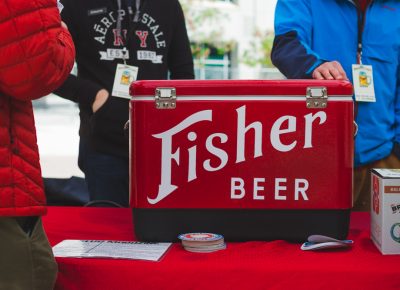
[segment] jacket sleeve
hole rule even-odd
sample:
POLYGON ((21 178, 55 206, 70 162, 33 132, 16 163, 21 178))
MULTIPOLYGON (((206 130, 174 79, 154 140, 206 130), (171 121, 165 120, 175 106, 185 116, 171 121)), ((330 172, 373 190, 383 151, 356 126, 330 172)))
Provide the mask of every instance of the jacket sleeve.
POLYGON ((312 71, 326 60, 321 59, 317 53, 313 51, 311 46, 313 29, 312 16, 310 5, 310 0, 278 0, 275 12, 275 37, 271 54, 271 58, 274 65, 288 78, 294 79, 311 78, 312 71))
MULTIPOLYGON (((397 83, 396 88, 395 107, 395 142, 399 144, 400 146, 400 52, 399 50, 397 73, 397 83)), ((400 160, 400 150, 398 156, 400 160)))
MULTIPOLYGON (((66 80, 53 92, 61 97, 83 105, 86 108, 90 108, 95 99, 97 92, 103 88, 103 87, 89 80, 83 79, 82 77, 78 77, 72 74, 70 74, 66 80)), ((75 20, 80 19, 81 16, 76 16, 80 11, 78 7, 76 7, 77 3, 73 3, 73 1, 69 0, 60 0, 64 7, 61 14, 62 19, 67 25, 74 41, 78 48, 79 42, 79 23, 75 20)))
POLYGON ((176 0, 176 11, 174 27, 174 32, 168 56, 168 65, 171 79, 194 79, 193 57, 191 51, 190 44, 187 33, 184 16, 181 5, 176 0))
POLYGON ((86 108, 91 108, 91 107, 99 90, 103 89, 101 86, 88 80, 85 80, 72 74, 70 74, 65 82, 53 92, 61 97, 83 105, 86 108))
POLYGON ((67 30, 61 26, 61 21, 56 0, 31 1, 19 0, 5 0, 0 3, 0 32, 1 38, 0 47, 0 91, 5 95, 22 100, 29 100, 41 97, 50 93, 64 81, 73 67, 75 52, 71 36, 67 30))

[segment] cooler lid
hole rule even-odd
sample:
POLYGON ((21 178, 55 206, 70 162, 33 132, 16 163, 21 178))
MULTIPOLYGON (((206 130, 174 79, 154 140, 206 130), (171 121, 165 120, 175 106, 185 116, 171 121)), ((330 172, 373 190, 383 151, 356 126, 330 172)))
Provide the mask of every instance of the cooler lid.
POLYGON ((326 80, 321 81, 319 80, 143 80, 133 82, 130 87, 130 93, 132 97, 149 96, 154 95, 155 89, 161 87, 166 88, 170 87, 176 89, 176 95, 180 97, 205 95, 228 96, 258 95, 281 96, 305 96, 308 87, 322 87, 326 88, 328 96, 343 96, 348 97, 353 95, 353 88, 350 82, 346 81, 326 80))

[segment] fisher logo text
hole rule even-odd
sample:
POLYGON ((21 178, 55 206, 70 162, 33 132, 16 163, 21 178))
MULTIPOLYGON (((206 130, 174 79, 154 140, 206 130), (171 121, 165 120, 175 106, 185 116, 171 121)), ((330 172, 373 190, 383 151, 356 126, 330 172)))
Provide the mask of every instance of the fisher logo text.
MULTIPOLYGON (((184 184, 174 184, 174 174, 178 174, 176 169, 183 171, 187 177, 185 182, 189 183, 197 179, 200 172, 217 172, 227 167, 246 163, 265 155, 264 159, 274 153, 287 154, 293 150, 303 150, 313 148, 313 137, 315 131, 322 130, 327 120, 327 113, 322 110, 317 110, 296 116, 288 114, 280 115, 270 120, 271 124, 267 129, 262 120, 248 121, 249 115, 246 119, 246 104, 233 110, 234 117, 228 122, 233 123, 234 128, 230 133, 217 129, 213 132, 207 133, 204 138, 199 138, 201 132, 199 128, 204 125, 213 125, 217 113, 210 109, 203 110, 193 113, 169 129, 151 136, 160 144, 161 155, 160 178, 157 193, 153 192, 146 199, 151 204, 156 204, 167 197, 184 184), (293 139, 285 139, 286 134, 295 133, 302 132, 293 139), (177 139, 182 137, 189 142, 183 145, 177 139), (207 152, 205 157, 198 153, 200 150, 207 152), (265 150, 267 144, 270 149, 265 150), (228 144, 230 149, 226 150, 228 144)), ((307 192, 310 186, 309 181, 301 176, 289 179, 284 176, 280 176, 267 182, 272 182, 274 187, 273 198, 277 200, 284 200, 288 198, 285 194, 286 184, 290 182, 293 193, 290 198, 294 201, 300 201, 307 202, 310 198, 307 192)), ((262 200, 266 197, 263 194, 265 179, 261 176, 255 176, 251 181, 242 177, 229 174, 230 186, 227 182, 226 194, 230 200, 242 200, 246 195, 244 182, 253 182, 252 200, 262 200)), ((208 128, 218 128, 218 126, 208 126, 208 128)))

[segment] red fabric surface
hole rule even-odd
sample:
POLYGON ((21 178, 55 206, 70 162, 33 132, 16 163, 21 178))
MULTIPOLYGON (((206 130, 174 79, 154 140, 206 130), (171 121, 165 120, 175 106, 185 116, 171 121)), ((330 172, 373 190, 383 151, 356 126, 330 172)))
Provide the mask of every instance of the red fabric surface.
MULTIPOLYGON (((159 262, 131 260, 58 258, 59 272, 56 289, 102 290, 117 289, 273 289, 400 289, 398 280, 400 256, 382 256, 369 238, 369 213, 354 212, 351 217, 351 229, 348 237, 355 241, 353 248, 346 250, 333 250, 321 252, 301 251, 299 244, 282 241, 260 242, 228 243, 226 250, 206 254, 186 252, 179 244, 174 244, 159 262)), ((46 231, 52 246, 65 239, 91 239, 134 240, 131 209, 103 208, 49 207, 47 216, 43 218, 46 231)))
POLYGON ((0 216, 28 216, 41 215, 45 213, 45 197, 39 159, 36 132, 31 100, 47 95, 63 83, 72 69, 74 63, 75 51, 71 36, 66 29, 61 27, 60 14, 55 0, 28 1, 22 0, 2 0, 0 4, 0 146, 0 216))

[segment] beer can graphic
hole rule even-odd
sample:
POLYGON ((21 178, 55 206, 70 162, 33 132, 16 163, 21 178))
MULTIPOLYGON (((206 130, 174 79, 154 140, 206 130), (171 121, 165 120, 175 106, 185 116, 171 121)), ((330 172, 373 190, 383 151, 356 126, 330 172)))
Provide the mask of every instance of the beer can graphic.
POLYGON ((130 85, 130 83, 131 75, 129 70, 126 70, 122 72, 120 83, 123 85, 130 85))
POLYGON ((364 71, 360 71, 359 76, 359 83, 360 87, 368 87, 370 85, 371 81, 371 77, 367 75, 368 74, 364 71))

